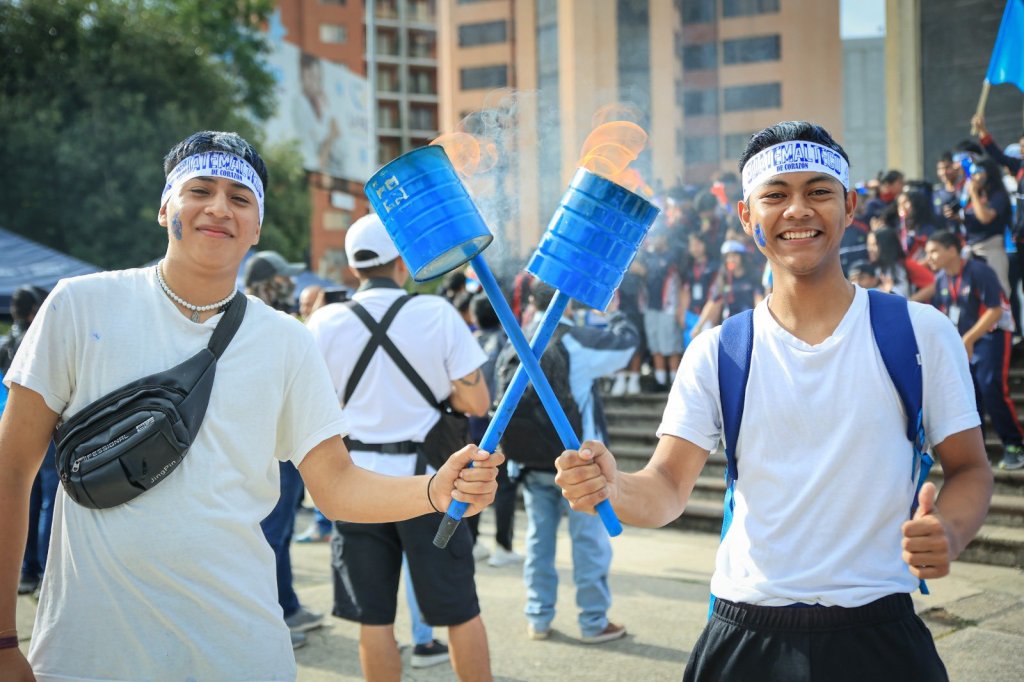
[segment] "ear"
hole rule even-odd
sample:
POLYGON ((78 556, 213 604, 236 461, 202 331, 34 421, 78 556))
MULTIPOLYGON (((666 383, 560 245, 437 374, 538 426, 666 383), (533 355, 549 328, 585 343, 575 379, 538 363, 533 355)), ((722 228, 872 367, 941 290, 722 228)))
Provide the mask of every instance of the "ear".
POLYGON ((165 201, 160 207, 158 213, 158 224, 164 228, 168 228, 169 224, 167 213, 167 204, 165 201))
POLYGON ((751 213, 747 204, 742 200, 737 202, 736 212, 745 233, 752 238, 753 236, 753 225, 751 219, 751 213))
POLYGON ((846 221, 845 225, 850 225, 853 221, 854 215, 858 200, 858 193, 854 190, 848 190, 846 193, 846 204, 845 208, 846 212, 846 221))

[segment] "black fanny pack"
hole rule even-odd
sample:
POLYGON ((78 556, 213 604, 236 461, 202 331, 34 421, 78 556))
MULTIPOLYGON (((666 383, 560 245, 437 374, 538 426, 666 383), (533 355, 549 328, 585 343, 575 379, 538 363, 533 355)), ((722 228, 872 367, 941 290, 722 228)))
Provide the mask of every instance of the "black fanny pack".
POLYGON ((92 402, 59 427, 55 433, 57 470, 65 491, 77 504, 94 509, 110 508, 127 502, 159 483, 182 462, 201 426, 209 403, 217 361, 240 326, 246 308, 246 296, 236 293, 216 328, 207 347, 175 367, 130 383, 92 402))

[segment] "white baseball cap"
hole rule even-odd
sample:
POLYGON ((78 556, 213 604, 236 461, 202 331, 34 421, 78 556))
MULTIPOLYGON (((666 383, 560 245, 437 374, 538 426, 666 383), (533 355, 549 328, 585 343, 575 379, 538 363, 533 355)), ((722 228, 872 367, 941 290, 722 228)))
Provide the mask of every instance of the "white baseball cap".
POLYGON ((376 214, 372 213, 359 219, 350 226, 345 236, 345 250, 349 265, 354 268, 367 268, 385 264, 393 260, 399 256, 399 252, 380 219, 376 214), (371 252, 373 256, 363 253, 362 260, 355 256, 361 252, 371 252))

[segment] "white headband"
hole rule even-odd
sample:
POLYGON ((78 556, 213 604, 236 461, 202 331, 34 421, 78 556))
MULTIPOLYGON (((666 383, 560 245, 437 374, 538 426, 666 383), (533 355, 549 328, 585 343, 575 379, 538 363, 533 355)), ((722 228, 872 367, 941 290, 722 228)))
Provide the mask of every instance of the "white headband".
POLYGON ((748 198, 753 190, 772 176, 784 173, 809 171, 824 173, 836 179, 849 191, 849 164, 839 152, 818 143, 801 140, 795 140, 781 143, 762 150, 748 160, 742 169, 742 186, 744 198, 748 198))
POLYGON ((196 177, 222 177, 241 183, 250 189, 254 194, 258 204, 260 225, 262 225, 264 214, 264 190, 262 181, 253 167, 241 157, 226 152, 210 151, 188 157, 179 162, 168 176, 161 198, 161 207, 166 203, 170 195, 185 182, 196 177))

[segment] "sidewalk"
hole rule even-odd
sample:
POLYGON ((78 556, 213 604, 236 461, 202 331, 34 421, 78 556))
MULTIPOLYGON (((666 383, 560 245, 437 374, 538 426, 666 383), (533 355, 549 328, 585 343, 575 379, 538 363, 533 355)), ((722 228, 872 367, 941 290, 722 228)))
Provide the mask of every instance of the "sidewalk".
MULTIPOLYGON (((488 633, 495 679, 504 681, 575 680, 642 682, 680 680, 690 647, 696 640, 706 619, 708 586, 717 536, 669 529, 651 530, 627 527, 621 536, 613 540, 615 554, 610 581, 614 602, 610 616, 614 622, 626 624, 630 633, 625 639, 601 645, 585 645, 578 643, 568 539, 563 522, 557 562, 562 583, 552 639, 540 642, 527 640, 523 614, 524 596, 520 565, 496 568, 478 562, 477 585, 488 633)), ((1024 679, 1024 581, 1019 570, 958 562, 949 577, 931 582, 931 596, 914 595, 915 603, 932 632, 952 680, 998 682, 1024 679)), ((330 682, 362 679, 358 658, 358 625, 327 616, 328 627, 309 633, 309 644, 296 652, 300 682, 330 682)), ((329 544, 295 545, 292 551, 296 587, 305 606, 329 614, 332 600, 329 544)), ((456 680, 448 664, 417 670, 408 666, 410 649, 403 649, 403 680, 435 682, 456 680)), ((23 596, 18 603, 19 632, 30 633, 35 603, 23 596)), ((408 610, 402 595, 395 633, 402 644, 410 642, 408 610)), ((486 511, 481 525, 481 538, 493 539, 493 515, 486 511)), ((516 516, 517 548, 520 552, 527 521, 521 512, 516 516)), ((447 642, 447 634, 439 629, 434 635, 447 642)))
MULTIPOLYGON (((552 639, 540 642, 527 640, 523 609, 525 597, 520 565, 494 568, 481 561, 477 565, 477 586, 489 639, 495 680, 678 681, 681 677, 689 651, 701 632, 707 616, 708 583, 718 542, 717 536, 668 529, 652 530, 627 527, 622 535, 612 541, 615 553, 610 580, 613 596, 612 621, 626 624, 630 634, 623 640, 602 645, 585 645, 578 643, 568 537, 562 524, 557 562, 560 575, 559 603, 552 639)), ((958 562, 949 577, 931 582, 931 596, 914 595, 916 606, 933 633, 952 680, 998 682, 1024 680, 1024 581, 1019 570, 958 562)), ((301 682, 361 680, 357 648, 358 626, 329 616, 331 627, 310 633, 310 645, 296 652, 301 682)), ((311 608, 329 614, 333 595, 329 576, 329 545, 294 545, 292 554, 300 598, 311 608)), ((403 681, 455 681, 448 664, 421 670, 409 668, 409 650, 405 648, 403 681)), ((402 644, 410 641, 408 611, 402 595, 395 633, 402 644)), ((491 513, 485 511, 480 533, 489 546, 494 534, 491 513)), ((517 550, 521 551, 527 521, 521 511, 516 517, 517 550)), ((434 636, 447 642, 446 632, 439 629, 434 636)))

